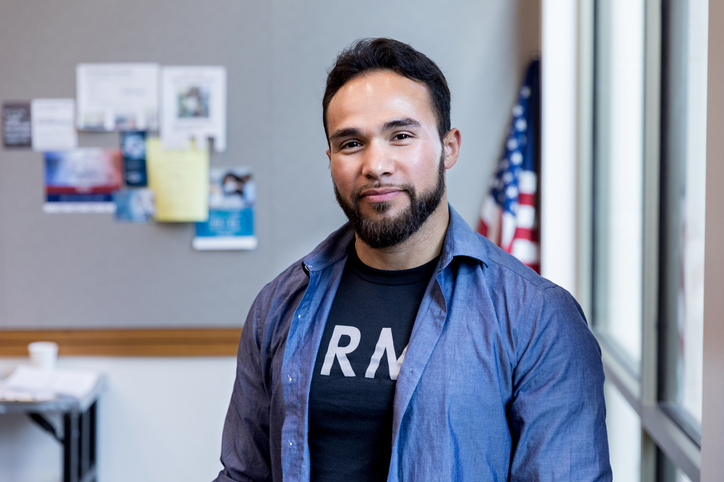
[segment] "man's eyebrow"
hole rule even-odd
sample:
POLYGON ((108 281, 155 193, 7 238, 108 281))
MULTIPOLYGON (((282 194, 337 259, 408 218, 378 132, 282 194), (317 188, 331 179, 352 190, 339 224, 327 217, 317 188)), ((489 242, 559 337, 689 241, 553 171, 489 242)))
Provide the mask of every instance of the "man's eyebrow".
POLYGON ((341 129, 336 131, 330 135, 329 140, 330 141, 340 138, 345 137, 351 136, 355 136, 360 134, 360 130, 356 128, 347 128, 341 129))
MULTIPOLYGON (((387 122, 383 125, 382 130, 385 131, 401 127, 420 127, 421 123, 415 119, 409 118, 404 118, 402 119, 394 119, 387 122)), ((336 139, 346 137, 360 135, 361 131, 356 128, 345 128, 336 131, 329 136, 329 140, 330 142, 336 139)))
POLYGON ((386 122, 383 127, 384 131, 397 128, 402 127, 420 127, 421 123, 415 119, 409 118, 402 119, 396 119, 386 122))

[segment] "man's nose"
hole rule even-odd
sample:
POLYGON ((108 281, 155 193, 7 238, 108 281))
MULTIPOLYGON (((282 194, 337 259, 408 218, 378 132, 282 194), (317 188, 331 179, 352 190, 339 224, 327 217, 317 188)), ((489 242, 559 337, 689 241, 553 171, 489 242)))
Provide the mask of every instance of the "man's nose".
POLYGON ((394 171, 395 164, 393 151, 379 142, 372 141, 363 154, 362 174, 366 177, 372 179, 380 179, 383 177, 391 175, 394 171))

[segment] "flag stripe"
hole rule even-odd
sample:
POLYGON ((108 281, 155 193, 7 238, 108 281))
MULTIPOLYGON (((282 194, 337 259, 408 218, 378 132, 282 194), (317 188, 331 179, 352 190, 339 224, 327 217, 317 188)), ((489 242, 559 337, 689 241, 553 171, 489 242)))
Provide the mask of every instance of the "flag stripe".
POLYGON ((518 202, 520 205, 535 206, 535 193, 531 194, 520 192, 518 198, 518 202))
POLYGON ((535 208, 532 206, 519 205, 517 211, 517 226, 528 229, 535 229, 535 208))
POLYGON ((526 170, 523 170, 519 176, 519 188, 521 193, 534 194, 537 192, 537 176, 535 172, 526 170))
POLYGON ((535 263, 539 262, 539 247, 537 243, 522 239, 516 239, 513 244, 511 253, 524 263, 535 263))
POLYGON ((529 229, 518 227, 515 234, 515 240, 521 239, 524 240, 537 243, 539 240, 539 234, 537 230, 529 229))

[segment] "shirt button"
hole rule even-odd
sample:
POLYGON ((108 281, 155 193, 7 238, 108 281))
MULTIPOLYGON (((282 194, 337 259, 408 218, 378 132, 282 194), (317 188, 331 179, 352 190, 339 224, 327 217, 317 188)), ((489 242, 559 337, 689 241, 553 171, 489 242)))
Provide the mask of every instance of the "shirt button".
POLYGON ((289 441, 289 445, 292 446, 293 446, 293 441, 289 441))
POLYGON ((292 382, 293 380, 292 376, 290 374, 288 377, 289 382, 292 382))

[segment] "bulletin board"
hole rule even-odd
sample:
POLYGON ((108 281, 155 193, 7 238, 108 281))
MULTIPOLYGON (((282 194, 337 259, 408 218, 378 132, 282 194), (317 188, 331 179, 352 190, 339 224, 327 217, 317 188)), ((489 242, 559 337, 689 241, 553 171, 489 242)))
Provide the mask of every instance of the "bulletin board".
MULTIPOLYGON (((248 167, 254 174, 257 190, 254 226, 259 245, 253 250, 201 251, 193 250, 194 223, 118 224, 110 213, 44 213, 43 154, 26 148, 0 148, 0 356, 24 354, 27 342, 43 338, 59 341, 61 354, 126 355, 234 355, 248 309, 261 288, 286 267, 303 256, 346 220, 334 199, 321 120, 321 103, 326 72, 337 53, 355 38, 387 35, 408 42, 434 59, 446 74, 453 94, 453 123, 464 132, 461 160, 448 176, 449 201, 473 225, 502 144, 520 77, 531 52, 539 50, 539 2, 459 2, 453 12, 440 8, 439 2, 405 0, 393 3, 399 14, 390 15, 390 3, 379 0, 361 4, 351 1, 257 2, 233 0, 201 1, 80 0, 66 1, 30 0, 0 3, 0 103, 76 97, 76 69, 79 64, 108 63, 156 63, 163 66, 224 66, 227 76, 225 151, 210 153, 210 166, 248 167)), ((118 148, 119 132, 78 132, 80 147, 118 148)))

